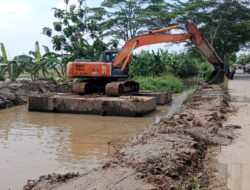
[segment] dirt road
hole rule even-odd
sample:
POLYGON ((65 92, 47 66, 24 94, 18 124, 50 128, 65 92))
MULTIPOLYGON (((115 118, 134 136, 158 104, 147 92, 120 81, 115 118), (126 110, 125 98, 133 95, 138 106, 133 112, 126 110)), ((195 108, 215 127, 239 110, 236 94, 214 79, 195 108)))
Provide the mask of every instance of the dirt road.
POLYGON ((250 144, 250 80, 234 80, 229 82, 229 92, 232 99, 231 104, 238 110, 228 118, 228 123, 233 124, 239 125, 243 128, 237 131, 238 138, 235 139, 234 143, 228 146, 222 147, 221 152, 218 157, 220 163, 225 165, 227 169, 227 185, 230 190, 249 190, 250 188, 250 144))

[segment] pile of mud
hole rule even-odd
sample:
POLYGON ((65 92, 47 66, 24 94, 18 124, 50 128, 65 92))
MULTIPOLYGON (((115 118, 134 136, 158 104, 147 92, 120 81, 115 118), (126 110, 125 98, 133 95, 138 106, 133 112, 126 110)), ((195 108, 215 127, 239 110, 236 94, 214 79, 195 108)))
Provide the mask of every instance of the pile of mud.
POLYGON ((208 147, 226 145, 232 142, 233 136, 232 131, 221 124, 226 118, 226 113, 230 110, 228 104, 228 97, 219 85, 202 86, 195 91, 193 95, 189 98, 178 112, 168 118, 164 118, 157 124, 143 133, 133 138, 131 142, 123 147, 120 151, 116 153, 113 159, 102 167, 93 170, 65 183, 58 182, 52 186, 45 186, 44 189, 74 189, 78 190, 83 189, 125 189, 162 189, 166 190, 185 189, 197 189, 210 186, 204 167, 204 159, 207 153, 208 147))
POLYGON ((24 186, 24 190, 34 190, 45 189, 49 186, 53 185, 53 184, 61 182, 62 183, 74 178, 78 177, 80 175, 77 173, 68 173, 63 175, 59 174, 51 174, 39 177, 39 179, 37 180, 28 180, 27 185, 24 186))
POLYGON ((19 81, 15 82, 8 82, 0 83, 0 109, 6 108, 9 107, 16 105, 21 105, 27 103, 27 100, 28 94, 33 92, 38 93, 59 92, 71 92, 71 87, 68 85, 58 85, 55 83, 51 81, 19 81))

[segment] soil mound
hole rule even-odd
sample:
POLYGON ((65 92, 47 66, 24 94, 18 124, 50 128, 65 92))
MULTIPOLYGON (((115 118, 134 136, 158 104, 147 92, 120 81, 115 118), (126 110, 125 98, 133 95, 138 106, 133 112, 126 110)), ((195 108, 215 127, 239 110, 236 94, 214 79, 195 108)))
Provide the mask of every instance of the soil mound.
POLYGON ((0 83, 0 109, 6 108, 9 107, 16 105, 21 105, 27 103, 27 98, 28 94, 33 93, 40 93, 57 92, 61 92, 70 93, 71 91, 71 86, 70 86, 66 84, 62 85, 58 85, 55 83, 51 81, 19 81, 15 82, 8 82, 0 83))

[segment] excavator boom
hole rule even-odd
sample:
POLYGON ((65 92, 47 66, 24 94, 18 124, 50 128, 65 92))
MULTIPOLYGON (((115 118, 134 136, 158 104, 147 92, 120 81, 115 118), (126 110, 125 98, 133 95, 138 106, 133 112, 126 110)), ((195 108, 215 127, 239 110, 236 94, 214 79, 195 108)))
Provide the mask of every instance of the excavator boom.
POLYGON ((192 35, 190 34, 174 34, 154 33, 148 33, 150 34, 145 34, 137 36, 138 37, 133 38, 127 42, 119 52, 115 58, 113 62, 113 67, 115 67, 122 62, 123 65, 127 66, 128 62, 124 62, 124 61, 126 58, 131 56, 131 52, 137 48, 148 45, 161 43, 172 42, 181 41, 185 40, 190 39, 192 35))

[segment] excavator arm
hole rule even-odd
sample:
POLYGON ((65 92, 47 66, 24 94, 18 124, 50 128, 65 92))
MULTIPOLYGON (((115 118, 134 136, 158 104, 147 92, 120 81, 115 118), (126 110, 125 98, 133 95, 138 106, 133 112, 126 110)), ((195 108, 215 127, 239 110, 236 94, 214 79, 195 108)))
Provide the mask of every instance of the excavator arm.
POLYGON ((214 67, 213 73, 208 77, 207 82, 210 83, 222 83, 224 80, 224 66, 223 62, 216 53, 210 45, 204 36, 197 28, 193 23, 187 23, 186 28, 188 33, 178 34, 167 34, 164 32, 174 29, 179 28, 179 26, 174 26, 158 30, 152 31, 146 34, 139 35, 135 37, 128 41, 118 53, 114 59, 112 63, 113 67, 117 67, 122 62, 122 70, 124 71, 129 61, 133 51, 137 48, 147 45, 160 43, 171 42, 190 40, 196 47, 208 60, 214 67))
POLYGON ((189 22, 186 26, 187 30, 192 36, 190 40, 191 40, 194 45, 195 43, 196 48, 200 50, 200 51, 214 67, 214 70, 207 79, 206 82, 210 84, 219 84, 224 82, 224 63, 217 54, 213 48, 208 42, 206 38, 204 36, 197 28, 194 24, 190 23, 189 22))

